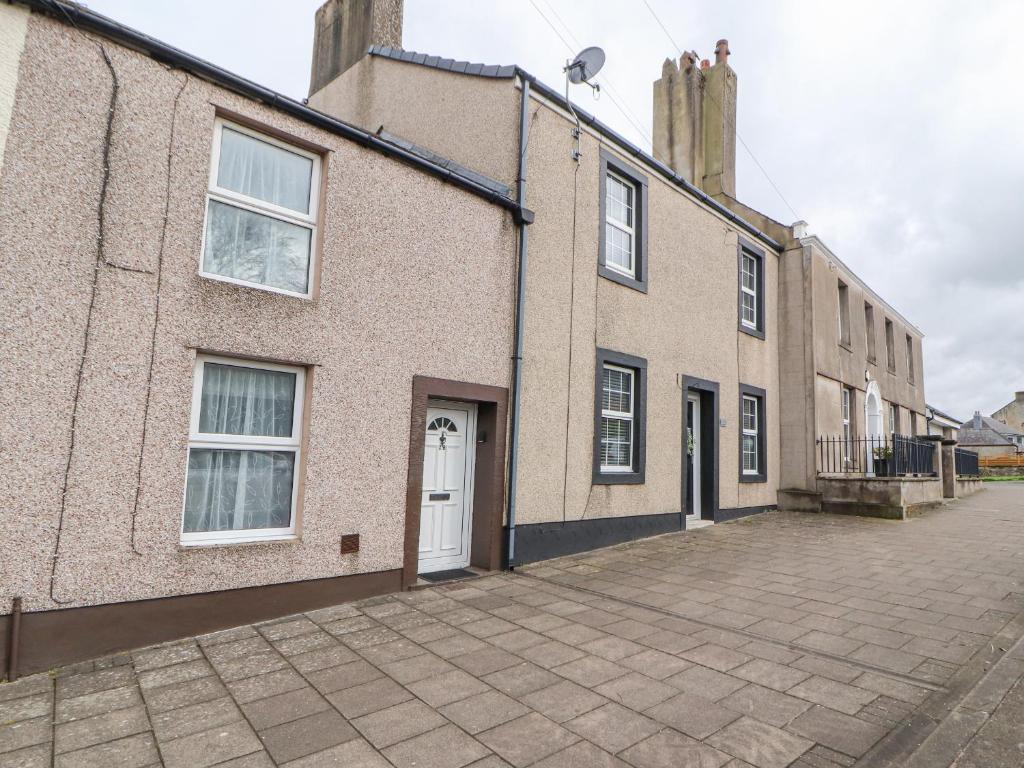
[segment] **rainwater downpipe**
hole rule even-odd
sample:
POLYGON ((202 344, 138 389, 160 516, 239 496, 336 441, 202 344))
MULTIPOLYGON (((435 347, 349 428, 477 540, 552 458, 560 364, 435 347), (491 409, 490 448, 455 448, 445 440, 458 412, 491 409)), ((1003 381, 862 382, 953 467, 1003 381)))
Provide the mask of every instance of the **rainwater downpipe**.
MULTIPOLYGON (((512 571, 516 564, 516 507, 518 472, 518 445, 520 421, 524 322, 525 310, 525 285, 528 249, 527 224, 521 216, 518 224, 517 287, 515 310, 512 397, 510 419, 509 448, 508 517, 508 566, 512 571)), ((522 211, 526 202, 526 161, 530 80, 521 76, 521 93, 518 176, 517 181, 517 204, 522 211)))

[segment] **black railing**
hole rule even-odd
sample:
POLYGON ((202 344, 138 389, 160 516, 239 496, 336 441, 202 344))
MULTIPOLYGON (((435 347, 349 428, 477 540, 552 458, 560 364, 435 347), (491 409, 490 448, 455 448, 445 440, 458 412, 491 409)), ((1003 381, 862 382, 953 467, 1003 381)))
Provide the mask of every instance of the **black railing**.
POLYGON ((980 476, 979 459, 979 454, 976 452, 955 448, 954 455, 955 472, 957 476, 968 476, 975 477, 980 476))
POLYGON ((921 440, 913 437, 896 434, 867 437, 823 436, 818 438, 818 472, 824 474, 856 474, 882 476, 934 475, 934 442, 921 440))

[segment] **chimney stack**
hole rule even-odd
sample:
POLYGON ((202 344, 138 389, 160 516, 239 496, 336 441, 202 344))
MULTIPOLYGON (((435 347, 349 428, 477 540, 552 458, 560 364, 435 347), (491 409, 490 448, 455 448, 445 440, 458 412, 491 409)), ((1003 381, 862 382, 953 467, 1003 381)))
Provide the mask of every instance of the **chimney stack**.
POLYGON ((326 0, 315 15, 314 41, 310 87, 309 94, 313 95, 360 60, 372 44, 401 48, 402 42, 403 0, 326 0))
POLYGON ((1017 391, 1015 394, 1015 400, 1018 402, 1024 402, 1024 391, 1017 391))
POLYGON ((662 77, 654 83, 654 126, 653 145, 655 157, 671 167, 682 176, 712 196, 724 195, 735 198, 737 76, 728 63, 729 50, 728 41, 723 39, 715 45, 715 65, 704 59, 697 68, 696 53, 684 53, 678 64, 668 59, 663 66, 662 77))
POLYGON ((980 411, 975 411, 973 419, 973 428, 978 430, 982 429, 982 419, 980 411))

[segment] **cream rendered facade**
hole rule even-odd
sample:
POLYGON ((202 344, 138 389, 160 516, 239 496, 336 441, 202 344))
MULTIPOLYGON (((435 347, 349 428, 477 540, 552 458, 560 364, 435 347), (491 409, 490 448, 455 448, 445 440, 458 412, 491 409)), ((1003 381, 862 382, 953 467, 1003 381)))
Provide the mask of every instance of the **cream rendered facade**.
POLYGON ((525 293, 523 379, 516 518, 518 563, 611 541, 680 528, 684 499, 684 389, 688 380, 700 380, 716 387, 713 444, 714 488, 703 508, 704 518, 721 520, 774 508, 780 479, 779 401, 778 244, 682 188, 668 171, 594 123, 583 125, 578 164, 574 159, 573 119, 560 98, 515 68, 479 75, 458 73, 399 59, 390 49, 377 49, 309 98, 311 106, 362 126, 379 128, 514 185, 516 181, 522 89, 529 84, 527 110, 528 139, 524 173, 528 207, 537 214, 529 230, 525 293), (594 479, 596 354, 603 349, 644 359, 647 366, 646 451, 643 483, 620 483, 594 479), (641 291, 599 275, 603 158, 647 179, 646 287, 641 291), (739 464, 741 384, 765 390, 764 479, 745 483, 739 464), (763 339, 738 330, 738 247, 742 239, 763 254, 763 339))

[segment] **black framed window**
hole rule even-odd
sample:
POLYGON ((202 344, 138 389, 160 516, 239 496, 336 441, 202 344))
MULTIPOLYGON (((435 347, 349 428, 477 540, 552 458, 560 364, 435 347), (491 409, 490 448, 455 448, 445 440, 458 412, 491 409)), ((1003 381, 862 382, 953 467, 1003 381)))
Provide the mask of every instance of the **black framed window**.
POLYGON ((609 152, 602 150, 600 157, 600 201, 599 208, 600 222, 598 271, 601 276, 639 291, 647 293, 647 230, 648 182, 645 176, 609 152))
POLYGON ((766 394, 764 389, 742 384, 740 388, 739 419, 740 432, 739 449, 739 482, 767 482, 766 430, 766 394))
POLYGON ((637 484, 645 482, 646 389, 647 361, 643 358, 598 348, 596 359, 594 438, 593 479, 594 484, 637 484))
POLYGON ((761 339, 765 339, 765 313, 764 266, 765 254, 763 250, 741 238, 738 247, 738 326, 739 330, 761 339))

